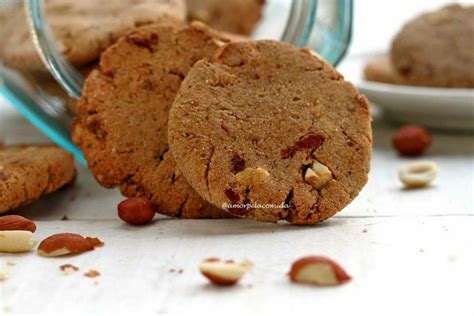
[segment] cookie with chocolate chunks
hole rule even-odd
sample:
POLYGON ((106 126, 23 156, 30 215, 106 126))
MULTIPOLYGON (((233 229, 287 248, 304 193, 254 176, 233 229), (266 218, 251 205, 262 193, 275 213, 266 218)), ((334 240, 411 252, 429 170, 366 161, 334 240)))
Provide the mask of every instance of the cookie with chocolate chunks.
POLYGON ((171 150, 179 168, 194 189, 206 200, 217 206, 223 206, 231 215, 263 221, 276 222, 282 220, 297 224, 315 224, 333 216, 355 198, 367 181, 371 152, 372 141, 368 101, 330 65, 309 49, 299 49, 284 43, 273 41, 231 43, 223 47, 213 60, 197 62, 184 80, 170 112, 168 136, 171 150))

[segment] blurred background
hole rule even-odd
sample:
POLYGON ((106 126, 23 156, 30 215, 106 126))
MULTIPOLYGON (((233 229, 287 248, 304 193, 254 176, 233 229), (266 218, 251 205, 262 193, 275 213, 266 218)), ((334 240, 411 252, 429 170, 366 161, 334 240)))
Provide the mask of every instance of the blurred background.
POLYGON ((350 55, 370 52, 371 53, 376 52, 380 53, 388 51, 390 46, 391 40, 398 30, 411 18, 422 12, 427 11, 434 10, 451 3, 470 4, 474 4, 474 1, 424 0, 402 1, 384 1, 362 0, 355 0, 354 25, 353 41, 349 51, 350 55))

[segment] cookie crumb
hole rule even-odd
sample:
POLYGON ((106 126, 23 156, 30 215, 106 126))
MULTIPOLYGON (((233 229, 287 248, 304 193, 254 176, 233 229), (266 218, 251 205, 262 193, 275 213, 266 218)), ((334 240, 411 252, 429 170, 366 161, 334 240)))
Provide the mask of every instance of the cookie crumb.
POLYGON ((79 268, 73 265, 69 264, 65 264, 60 266, 60 270, 64 272, 65 275, 71 275, 78 271, 79 269, 79 268))
POLYGON ((362 231, 362 233, 367 233, 368 231, 368 229, 367 228, 363 228, 362 231))
POLYGON ((5 281, 7 279, 8 275, 8 271, 6 267, 0 267, 0 282, 5 281))
POLYGON ((89 271, 84 274, 84 276, 91 278, 93 278, 97 277, 101 275, 97 270, 91 269, 89 271))
POLYGON ((6 264, 8 266, 15 266, 16 264, 16 262, 11 259, 7 259, 6 264))

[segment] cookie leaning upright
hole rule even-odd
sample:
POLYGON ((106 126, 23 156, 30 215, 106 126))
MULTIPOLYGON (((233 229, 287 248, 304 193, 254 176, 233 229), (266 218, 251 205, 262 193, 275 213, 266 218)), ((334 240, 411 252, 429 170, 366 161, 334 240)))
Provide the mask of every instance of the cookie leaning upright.
POLYGON ((367 181, 372 143, 368 101, 330 65, 308 49, 298 49, 286 44, 273 41, 259 41, 227 44, 213 61, 199 61, 186 77, 170 112, 169 131, 170 148, 180 169, 194 189, 207 200, 218 206, 227 206, 227 211, 237 216, 272 222, 283 220, 298 224, 315 224, 332 216, 344 207, 356 196, 367 181), (243 204, 261 204, 261 208, 239 208, 243 204), (263 204, 271 204, 276 206, 268 208, 263 204), (278 208, 283 204, 287 204, 288 208, 278 208))
POLYGON ((99 70, 94 71, 86 80, 82 96, 78 103, 78 116, 73 125, 73 139, 81 148, 96 179, 105 187, 119 187, 126 197, 145 197, 158 205, 159 212, 167 215, 188 218, 208 218, 229 216, 224 212, 207 203, 190 187, 176 166, 169 149, 167 137, 168 112, 184 78, 195 62, 204 58, 210 58, 220 46, 230 41, 200 23, 184 26, 169 21, 139 28, 122 38, 102 55, 99 70))
POLYGON ((53 145, 10 145, 2 147, 0 144, 0 213, 15 209, 30 203, 44 195, 53 192, 66 185, 74 181, 76 172, 75 169, 73 156, 65 151, 53 145))
POLYGON ((474 88, 474 6, 450 5, 439 10, 423 14, 408 22, 394 38, 391 51, 391 59, 400 76, 410 85, 440 87, 474 88))

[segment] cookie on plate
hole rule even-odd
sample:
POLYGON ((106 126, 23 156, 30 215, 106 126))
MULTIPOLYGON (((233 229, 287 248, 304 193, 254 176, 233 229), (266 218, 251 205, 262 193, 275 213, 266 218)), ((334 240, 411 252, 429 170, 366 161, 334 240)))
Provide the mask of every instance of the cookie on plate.
POLYGON ((38 199, 44 195, 53 192, 74 181, 76 172, 75 169, 73 156, 64 150, 52 145, 8 145, 4 146, 0 146, 0 213, 15 209, 30 203, 38 199))
POLYGON ((169 127, 169 137, 170 147, 179 168, 194 189, 209 202, 222 207, 235 216, 273 222, 284 220, 297 224, 315 224, 332 216, 354 199, 367 181, 372 141, 368 101, 330 65, 309 49, 299 49, 287 44, 274 41, 250 42, 232 43, 224 46, 212 61, 201 61, 195 64, 185 79, 170 112, 169 127))
MULTIPOLYGON (((97 60, 102 52, 128 31, 135 27, 156 22, 164 18, 171 18, 184 21, 186 17, 186 6, 183 0, 130 0, 112 1, 78 0, 50 0, 45 3, 48 20, 57 41, 59 51, 63 53, 70 62, 76 66, 82 66, 97 60)), ((13 26, 15 31, 5 38, 0 52, 0 56, 5 64, 13 68, 39 71, 43 71, 44 67, 35 49, 27 27, 24 11, 19 7, 9 18, 5 27, 7 29, 13 26)))
POLYGON ((229 217, 225 212, 204 201, 188 184, 186 180, 177 168, 169 149, 167 135, 168 113, 183 80, 195 62, 202 59, 211 57, 219 47, 230 41, 199 22, 186 27, 169 21, 139 28, 126 35, 103 53, 100 62, 100 67, 87 78, 82 96, 78 103, 78 116, 73 125, 73 139, 82 149, 92 172, 100 184, 108 188, 119 187, 126 197, 145 197, 155 203, 162 214, 185 218, 214 218, 229 217))
POLYGON ((236 34, 249 35, 254 29, 256 25, 261 18, 265 0, 228 0, 224 1, 220 0, 187 0, 188 12, 188 18, 191 20, 196 20, 201 21, 216 29, 236 34))
POLYGON ((389 57, 387 56, 381 56, 383 57, 378 57, 371 60, 367 63, 364 69, 364 76, 366 80, 371 81, 384 83, 404 85, 405 83, 403 79, 397 72, 393 66, 389 57))
POLYGON ((391 60, 397 71, 406 82, 411 85, 437 87, 462 88, 474 88, 474 6, 462 6, 457 4, 448 6, 433 12, 425 13, 408 22, 394 38, 391 50, 391 60))

